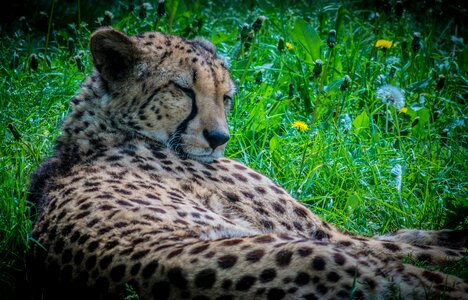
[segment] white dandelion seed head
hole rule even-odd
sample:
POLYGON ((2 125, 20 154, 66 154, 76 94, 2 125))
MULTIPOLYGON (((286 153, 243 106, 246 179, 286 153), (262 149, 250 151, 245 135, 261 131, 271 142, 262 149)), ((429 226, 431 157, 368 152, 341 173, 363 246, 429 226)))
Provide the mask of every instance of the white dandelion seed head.
POLYGON ((376 81, 377 85, 385 85, 386 83, 386 76, 384 74, 380 74, 376 77, 376 81))
POLYGON ((387 104, 392 106, 396 108, 395 109, 399 110, 405 106, 405 97, 401 89, 391 85, 384 85, 377 90, 376 94, 376 98, 380 99, 384 104, 387 104))
POLYGON ((401 193, 402 179, 402 168, 400 164, 396 164, 391 170, 391 174, 395 176, 394 182, 395 186, 396 190, 397 188, 398 193, 401 193))
POLYGON ((397 176, 401 176, 402 172, 402 168, 400 164, 397 164, 393 166, 391 170, 392 175, 397 176))
POLYGON ((348 114, 344 114, 340 116, 339 116, 338 120, 341 128, 345 130, 347 130, 351 129, 352 125, 352 122, 350 116, 348 114))
POLYGON ((399 58, 394 56, 391 56, 386 59, 386 64, 389 65, 394 65, 399 63, 400 61, 400 59, 399 58))

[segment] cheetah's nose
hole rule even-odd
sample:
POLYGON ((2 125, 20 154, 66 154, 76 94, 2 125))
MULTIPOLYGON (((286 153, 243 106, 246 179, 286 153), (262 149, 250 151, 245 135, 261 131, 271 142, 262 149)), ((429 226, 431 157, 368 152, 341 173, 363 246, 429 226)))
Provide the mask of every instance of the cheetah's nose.
POLYGON ((203 132, 203 134, 210 146, 213 150, 217 147, 226 143, 229 139, 229 134, 217 130, 209 131, 205 129, 203 132))

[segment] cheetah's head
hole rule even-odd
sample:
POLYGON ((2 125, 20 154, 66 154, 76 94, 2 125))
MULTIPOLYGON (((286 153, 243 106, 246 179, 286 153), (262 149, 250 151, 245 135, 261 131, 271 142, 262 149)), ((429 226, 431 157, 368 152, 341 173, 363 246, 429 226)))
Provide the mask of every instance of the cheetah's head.
POLYGON ((222 155, 229 136, 226 115, 231 105, 234 86, 224 61, 218 58, 214 45, 207 41, 199 39, 189 41, 182 38, 155 32, 151 32, 133 37, 128 36, 112 28, 107 27, 97 30, 91 37, 90 45, 95 68, 105 86, 107 98, 101 104, 106 116, 120 127, 131 133, 164 143, 179 155, 203 162, 210 162, 222 155))

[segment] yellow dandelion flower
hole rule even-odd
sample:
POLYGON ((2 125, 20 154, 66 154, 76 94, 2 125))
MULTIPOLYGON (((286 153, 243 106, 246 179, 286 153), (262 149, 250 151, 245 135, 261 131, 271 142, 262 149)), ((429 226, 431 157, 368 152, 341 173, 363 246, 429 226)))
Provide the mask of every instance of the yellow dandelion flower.
POLYGON ((408 108, 406 107, 404 107, 400 109, 399 112, 404 113, 406 114, 408 110, 408 108))
POLYGON ((396 46, 396 43, 392 43, 394 42, 387 40, 385 40, 381 39, 383 40, 379 40, 375 43, 375 47, 384 49, 382 48, 388 49, 396 46))
POLYGON ((286 48, 290 51, 294 49, 294 47, 290 42, 286 42, 286 48))
POLYGON ((308 130, 309 128, 307 124, 305 122, 301 121, 294 121, 292 125, 292 127, 302 132, 303 131, 308 130))

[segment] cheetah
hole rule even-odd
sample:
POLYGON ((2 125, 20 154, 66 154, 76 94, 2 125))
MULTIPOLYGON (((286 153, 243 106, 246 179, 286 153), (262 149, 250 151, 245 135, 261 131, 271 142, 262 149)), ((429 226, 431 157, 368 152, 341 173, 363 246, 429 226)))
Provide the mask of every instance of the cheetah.
POLYGON ((124 299, 131 288, 141 299, 427 299, 435 297, 468 299, 468 284, 460 278, 404 263, 407 256, 437 264, 460 259, 465 253, 467 232, 404 230, 386 236, 370 237, 358 236, 343 232, 322 220, 270 179, 234 160, 222 157, 229 135, 226 116, 230 109, 234 88, 226 62, 219 57, 213 44, 201 38, 190 40, 157 32, 130 36, 107 26, 94 32, 89 42, 95 71, 85 79, 78 94, 71 99, 72 110, 65 120, 53 154, 33 173, 28 195, 28 200, 36 204, 38 216, 32 231, 33 242, 30 262, 36 290, 45 299, 124 299))

